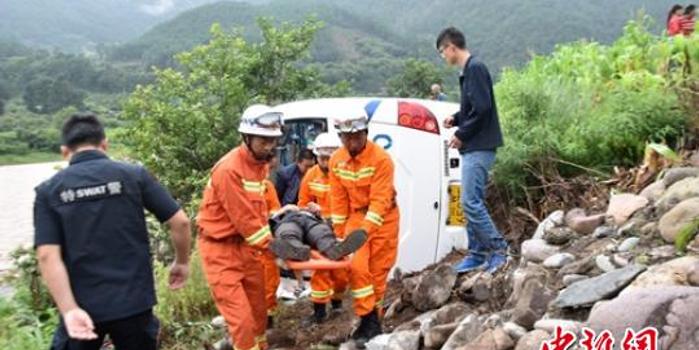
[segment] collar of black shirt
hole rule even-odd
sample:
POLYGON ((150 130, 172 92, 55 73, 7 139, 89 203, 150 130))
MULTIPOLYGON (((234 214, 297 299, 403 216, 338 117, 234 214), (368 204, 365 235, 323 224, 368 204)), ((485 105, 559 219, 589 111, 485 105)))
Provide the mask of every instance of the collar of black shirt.
POLYGON ((69 164, 71 165, 82 162, 100 159, 108 158, 104 152, 97 150, 86 150, 75 154, 72 156, 69 164))

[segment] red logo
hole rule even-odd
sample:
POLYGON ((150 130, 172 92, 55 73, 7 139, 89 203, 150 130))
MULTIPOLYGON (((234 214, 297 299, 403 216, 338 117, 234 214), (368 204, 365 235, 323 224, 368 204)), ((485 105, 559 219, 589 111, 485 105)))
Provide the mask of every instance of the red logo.
MULTIPOLYGON (((621 350, 658 350, 658 329, 651 327, 647 327, 639 332, 629 329, 626 330, 625 335, 621 343, 621 350)), ((579 343, 585 350, 614 350, 615 339, 612 333, 608 330, 603 331, 598 335, 592 330, 588 328, 583 328, 582 333, 582 337, 579 343)), ((554 339, 541 344, 540 350, 567 350, 576 343, 576 336, 574 332, 565 331, 565 333, 560 326, 555 329, 554 339)))

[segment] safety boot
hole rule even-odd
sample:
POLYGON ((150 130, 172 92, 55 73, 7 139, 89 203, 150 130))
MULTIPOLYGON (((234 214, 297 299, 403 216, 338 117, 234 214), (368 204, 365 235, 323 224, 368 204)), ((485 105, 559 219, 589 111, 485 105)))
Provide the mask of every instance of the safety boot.
POLYGON ((367 240, 368 236, 366 231, 362 229, 358 229, 353 231, 343 240, 338 242, 333 246, 328 249, 322 253, 329 259, 334 260, 339 260, 344 257, 348 255, 353 253, 363 246, 367 240))

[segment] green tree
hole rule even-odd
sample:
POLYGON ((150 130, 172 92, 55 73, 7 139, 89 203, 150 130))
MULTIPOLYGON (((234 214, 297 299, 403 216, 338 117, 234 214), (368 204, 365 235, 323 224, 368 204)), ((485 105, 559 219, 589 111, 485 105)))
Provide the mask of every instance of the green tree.
POLYGON ((28 83, 24 90, 23 97, 25 104, 30 111, 37 113, 48 114, 53 113, 65 107, 69 106, 82 107, 85 96, 84 92, 75 88, 67 80, 58 80, 47 77, 39 77, 28 83))
POLYGON ((445 70, 426 60, 414 59, 409 59, 405 61, 402 72, 387 81, 387 90, 390 96, 420 98, 429 98, 431 91, 430 89, 432 84, 442 84, 444 80, 445 70))
POLYGON ((350 91, 344 83, 332 86, 321 83, 318 71, 312 68, 300 68, 300 61, 306 58, 315 34, 322 24, 311 19, 298 26, 285 23, 275 28, 268 19, 259 19, 258 24, 262 31, 263 41, 249 44, 238 32, 231 34, 225 33, 217 23, 211 27, 211 39, 208 43, 176 56, 179 69, 155 69, 155 82, 145 86, 139 86, 127 100, 124 106, 124 118, 131 124, 124 136, 135 157, 157 174, 166 186, 180 199, 186 201, 200 191, 209 170, 217 159, 240 142, 237 130, 239 117, 246 107, 254 103, 274 104, 304 97, 343 95, 350 91))

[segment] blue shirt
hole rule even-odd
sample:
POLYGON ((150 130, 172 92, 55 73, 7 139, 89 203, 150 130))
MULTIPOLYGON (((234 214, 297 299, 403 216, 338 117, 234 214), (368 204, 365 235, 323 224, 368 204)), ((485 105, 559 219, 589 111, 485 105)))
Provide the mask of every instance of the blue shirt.
POLYGON ((35 246, 60 245, 74 295, 78 305, 90 315, 95 323, 122 319, 151 309, 156 303, 149 239, 144 212, 144 208, 151 212, 162 222, 171 218, 180 208, 168 192, 141 166, 112 161, 103 152, 92 150, 78 153, 73 156, 68 167, 35 188, 36 196, 34 208, 35 246))

